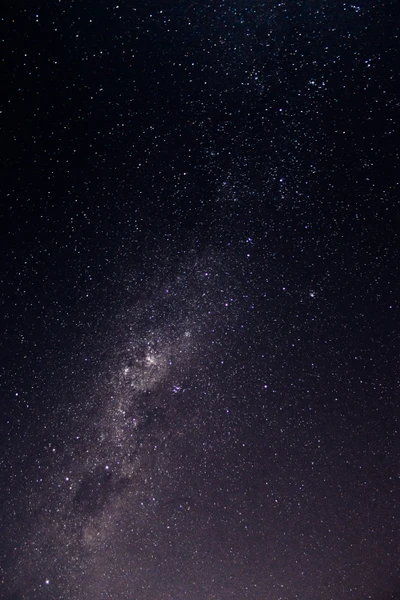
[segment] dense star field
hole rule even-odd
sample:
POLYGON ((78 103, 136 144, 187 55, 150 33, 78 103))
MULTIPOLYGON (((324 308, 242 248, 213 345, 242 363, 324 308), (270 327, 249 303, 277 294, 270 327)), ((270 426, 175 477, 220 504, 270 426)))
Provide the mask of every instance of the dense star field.
POLYGON ((115 4, 103 0, 32 2, 12 2, 3 14, 1 233, 0 458, 0 600, 400 600, 399 211, 399 118, 400 6, 394 1, 365 0, 359 4, 322 0, 145 0, 115 4))

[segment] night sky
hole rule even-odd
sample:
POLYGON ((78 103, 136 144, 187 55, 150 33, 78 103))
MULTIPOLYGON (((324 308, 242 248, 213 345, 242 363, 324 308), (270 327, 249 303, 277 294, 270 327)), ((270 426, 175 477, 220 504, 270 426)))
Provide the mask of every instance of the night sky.
POLYGON ((399 130, 400 7, 395 0, 363 0, 360 4, 331 0, 146 0, 110 4, 107 0, 45 0, 40 3, 18 1, 10 3, 3 13, 0 239, 1 338, 0 351, 0 599, 8 600, 400 600, 400 357, 399 130))

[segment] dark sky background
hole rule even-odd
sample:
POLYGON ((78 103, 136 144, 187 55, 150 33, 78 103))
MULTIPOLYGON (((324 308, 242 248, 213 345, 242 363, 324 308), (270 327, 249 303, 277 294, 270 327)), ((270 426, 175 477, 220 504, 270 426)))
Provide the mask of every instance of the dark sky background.
POLYGON ((400 10, 396 1, 363 0, 360 4, 334 1, 175 0, 110 3, 105 0, 21 2, 6 6, 2 20, 2 167, 0 213, 1 291, 0 398, 0 599, 5 600, 394 600, 400 599, 399 265, 398 89, 400 10))

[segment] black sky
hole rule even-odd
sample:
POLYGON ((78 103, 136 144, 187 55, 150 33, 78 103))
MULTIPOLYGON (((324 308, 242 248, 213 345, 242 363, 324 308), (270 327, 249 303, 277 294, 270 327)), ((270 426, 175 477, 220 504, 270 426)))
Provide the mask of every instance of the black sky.
POLYGON ((368 0, 359 4, 330 1, 151 1, 124 3, 62 1, 41 3, 11 2, 2 15, 2 174, 0 211, 1 293, 0 383, 2 414, 0 426, 0 598, 7 600, 367 600, 396 600, 400 597, 399 472, 399 233, 398 122, 399 8, 396 2, 368 0))

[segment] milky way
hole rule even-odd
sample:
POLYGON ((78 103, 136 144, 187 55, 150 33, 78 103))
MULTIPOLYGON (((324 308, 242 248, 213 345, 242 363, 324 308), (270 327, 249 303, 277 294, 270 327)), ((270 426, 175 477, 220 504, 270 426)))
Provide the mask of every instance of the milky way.
MULTIPOLYGON (((17 586, 21 571, 38 598, 49 589, 61 598, 89 598, 106 593, 129 597, 133 577, 145 587, 149 572, 149 562, 154 561, 154 544, 174 546, 169 534, 183 513, 190 512, 196 501, 193 480, 185 483, 185 453, 193 441, 204 436, 198 430, 203 427, 209 411, 212 422, 217 426, 218 415, 213 413, 217 399, 210 394, 210 357, 213 340, 206 340, 206 329, 211 336, 216 329, 233 324, 236 319, 222 313, 231 290, 218 287, 227 283, 227 267, 205 258, 185 261, 183 272, 171 280, 155 284, 150 298, 132 303, 127 299, 114 323, 109 324, 107 348, 102 347, 100 362, 89 382, 90 397, 74 408, 75 425, 68 431, 61 428, 56 417, 48 422, 66 441, 49 443, 51 466, 44 478, 36 482, 24 503, 33 523, 24 540, 24 547, 13 569, 13 576, 17 586)), ((215 355, 221 359, 226 353, 220 349, 215 355)))

